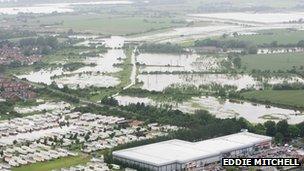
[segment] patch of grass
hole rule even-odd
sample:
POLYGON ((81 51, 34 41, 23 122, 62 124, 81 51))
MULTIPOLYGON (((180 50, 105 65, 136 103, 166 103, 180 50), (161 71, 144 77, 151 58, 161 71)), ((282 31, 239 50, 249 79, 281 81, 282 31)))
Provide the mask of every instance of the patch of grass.
POLYGON ((240 95, 246 99, 253 101, 260 102, 268 104, 273 104, 284 107, 291 107, 300 108, 304 108, 304 90, 266 90, 262 91, 252 91, 243 93, 240 95))
POLYGON ((21 166, 22 167, 13 168, 12 171, 50 171, 56 169, 64 168, 86 163, 89 162, 90 158, 89 156, 84 155, 80 155, 78 156, 73 156, 61 158, 55 160, 44 162, 40 162, 38 163, 21 166))
POLYGON ((132 68, 133 67, 131 62, 131 58, 133 50, 132 48, 125 50, 126 59, 124 59, 124 61, 120 67, 123 69, 113 75, 119 78, 121 82, 120 83, 117 87, 119 87, 121 88, 126 86, 131 83, 130 76, 131 76, 132 68))
POLYGON ((242 67, 246 67, 246 69, 250 71, 254 69, 259 70, 269 70, 273 71, 282 70, 288 70, 293 69, 293 66, 299 67, 300 66, 304 66, 304 53, 285 53, 283 54, 272 54, 252 55, 246 55, 241 57, 242 67))
POLYGON ((96 102, 101 100, 106 97, 109 97, 117 93, 118 93, 119 89, 117 88, 105 88, 103 89, 99 90, 101 91, 90 92, 90 95, 89 100, 92 101, 96 102))

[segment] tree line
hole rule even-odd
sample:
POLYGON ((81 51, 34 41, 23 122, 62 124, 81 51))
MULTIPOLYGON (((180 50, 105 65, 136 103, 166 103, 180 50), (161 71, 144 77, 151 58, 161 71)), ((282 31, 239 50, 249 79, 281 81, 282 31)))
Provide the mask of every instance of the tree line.
POLYGON ((196 47, 209 46, 214 46, 220 48, 221 48, 225 51, 230 48, 237 48, 244 49, 243 53, 248 54, 257 54, 258 49, 256 45, 248 41, 232 40, 234 39, 228 40, 216 40, 208 38, 209 39, 197 40, 194 43, 195 48, 196 47))

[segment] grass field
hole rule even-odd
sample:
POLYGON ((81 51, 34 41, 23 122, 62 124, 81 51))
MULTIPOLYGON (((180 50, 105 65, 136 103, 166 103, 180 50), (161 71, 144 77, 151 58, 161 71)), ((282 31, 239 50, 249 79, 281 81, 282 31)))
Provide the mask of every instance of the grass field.
POLYGON ((274 30, 267 30, 259 31, 260 34, 254 35, 246 35, 238 36, 235 38, 231 38, 245 41, 249 41, 253 42, 257 44, 270 43, 274 41, 278 41, 278 44, 283 44, 296 43, 301 40, 304 40, 304 32, 303 30, 293 31, 295 30, 282 29, 278 29, 274 30))
POLYGON ((119 78, 121 82, 120 83, 117 87, 121 87, 121 88, 126 86, 131 83, 130 76, 131 76, 132 68, 133 67, 131 61, 131 60, 133 49, 127 49, 126 51, 125 49, 126 58, 123 63, 121 67, 123 69, 117 73, 116 73, 113 75, 119 78))
POLYGON ((261 102, 279 105, 291 107, 304 108, 304 90, 265 90, 263 91, 254 91, 243 93, 242 92, 242 96, 246 99, 261 102))
POLYGON ((168 28, 183 25, 180 23, 176 23, 170 22, 174 19, 165 17, 163 18, 148 18, 144 17, 122 16, 111 16, 100 14, 78 14, 74 15, 68 14, 63 14, 58 16, 48 16, 40 17, 27 21, 26 25, 32 28, 49 29, 49 28, 54 29, 65 31, 69 29, 79 32, 88 32, 105 34, 120 35, 142 33, 150 31, 168 28), (44 27, 39 27, 46 25, 50 28, 44 27))
POLYGON ((241 57, 242 67, 246 67, 247 70, 250 71, 254 69, 265 70, 270 70, 274 71, 281 70, 285 70, 292 69, 294 65, 295 66, 299 67, 300 66, 304 66, 304 53, 287 53, 283 54, 273 54, 253 55, 246 55, 241 57))
POLYGON ((71 157, 67 157, 58 159, 51 161, 37 163, 23 166, 11 169, 13 170, 11 171, 50 171, 56 169, 57 169, 74 166, 79 164, 83 164, 87 163, 90 159, 90 157, 89 156, 79 155, 80 156, 71 157))

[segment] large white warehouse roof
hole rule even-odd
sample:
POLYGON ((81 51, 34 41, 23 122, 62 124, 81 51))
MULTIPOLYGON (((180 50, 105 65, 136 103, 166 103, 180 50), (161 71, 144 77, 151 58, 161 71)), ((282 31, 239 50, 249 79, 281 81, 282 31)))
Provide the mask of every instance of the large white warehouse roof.
POLYGON ((157 166, 160 166, 168 164, 177 162, 184 163, 198 159, 208 158, 209 157, 218 156, 222 153, 233 151, 235 150, 253 146, 253 145, 269 141, 271 141, 271 137, 259 135, 247 132, 243 132, 235 134, 207 140, 194 143, 180 140, 171 140, 138 147, 117 151, 113 152, 113 155, 118 157, 136 161, 157 166))

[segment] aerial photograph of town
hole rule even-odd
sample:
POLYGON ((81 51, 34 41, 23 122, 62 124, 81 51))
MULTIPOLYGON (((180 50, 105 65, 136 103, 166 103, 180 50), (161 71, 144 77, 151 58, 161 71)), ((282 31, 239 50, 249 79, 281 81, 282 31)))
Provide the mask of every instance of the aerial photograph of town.
POLYGON ((0 171, 304 171, 304 0, 0 0, 0 171))

